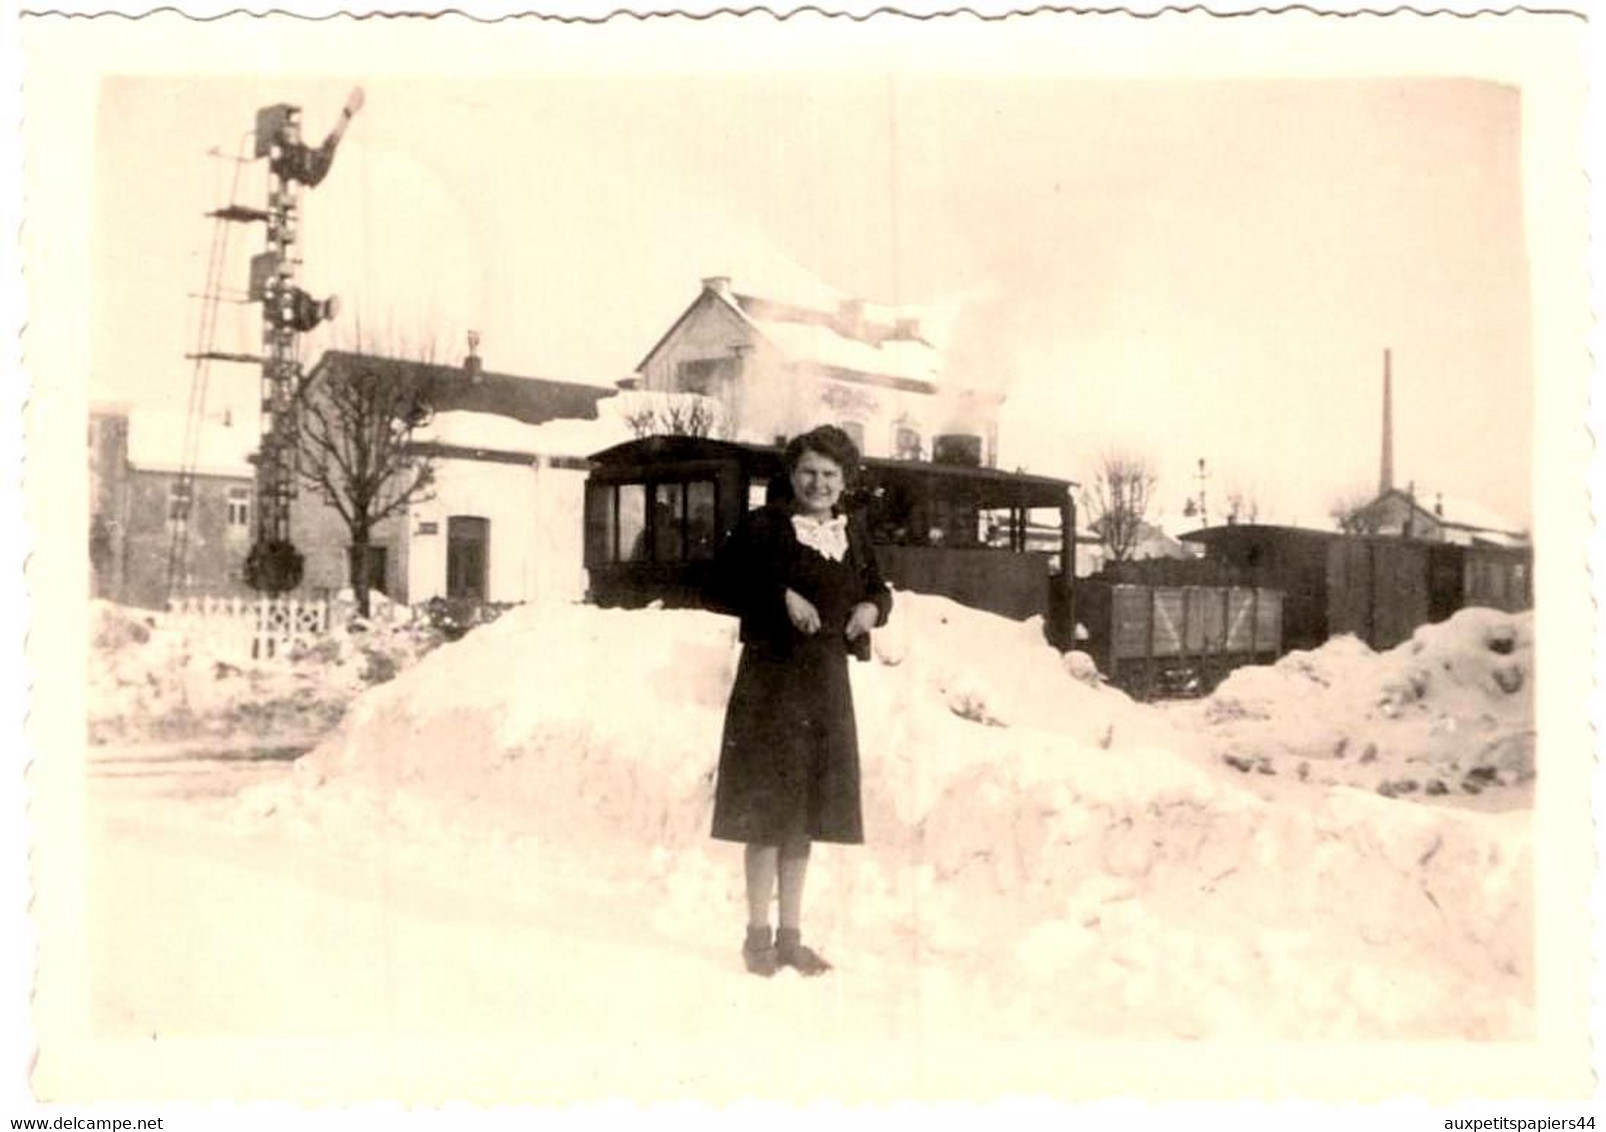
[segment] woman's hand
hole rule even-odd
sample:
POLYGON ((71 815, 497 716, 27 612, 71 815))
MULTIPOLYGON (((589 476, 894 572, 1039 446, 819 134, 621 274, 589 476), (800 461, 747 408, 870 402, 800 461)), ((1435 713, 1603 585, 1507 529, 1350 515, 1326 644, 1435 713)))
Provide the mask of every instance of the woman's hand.
POLYGON ((879 617, 879 608, 872 602, 862 602, 854 607, 847 624, 845 634, 850 641, 866 634, 875 627, 879 617))
POLYGON ((792 624, 802 633, 811 635, 818 631, 821 625, 820 615, 813 604, 788 587, 784 595, 787 612, 792 624))

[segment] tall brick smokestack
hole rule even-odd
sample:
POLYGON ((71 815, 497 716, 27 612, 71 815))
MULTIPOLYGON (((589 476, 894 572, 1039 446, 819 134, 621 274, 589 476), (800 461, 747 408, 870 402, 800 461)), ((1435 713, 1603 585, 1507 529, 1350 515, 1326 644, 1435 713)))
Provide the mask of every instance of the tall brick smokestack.
POLYGON ((1391 351, 1387 347, 1384 352, 1384 369, 1380 484, 1379 491, 1380 495, 1393 489, 1394 466, 1393 460, 1391 351))

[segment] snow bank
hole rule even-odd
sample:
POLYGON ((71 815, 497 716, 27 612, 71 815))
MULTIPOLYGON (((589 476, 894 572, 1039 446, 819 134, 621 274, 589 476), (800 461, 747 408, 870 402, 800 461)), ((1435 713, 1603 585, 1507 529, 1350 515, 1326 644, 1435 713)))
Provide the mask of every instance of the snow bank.
MULTIPOLYGON (((877 634, 874 662, 852 667, 864 762, 865 848, 821 850, 809 884, 810 935, 832 948, 904 963, 917 955, 933 974, 971 987, 990 1025, 1070 1036, 1514 1036, 1527 1030, 1531 995, 1529 837, 1526 816, 1421 807, 1339 789, 1268 801, 1160 712, 1073 676, 1031 623, 1015 623, 936 598, 900 593, 892 625, 877 634)), ((464 873, 492 868, 501 883, 537 885, 553 869, 645 886, 638 897, 660 934, 723 939, 742 916, 738 851, 707 839, 719 729, 737 654, 734 621, 700 611, 627 611, 554 605, 519 608, 360 698, 335 736, 301 762, 292 788, 252 797, 246 805, 356 837, 432 843, 464 873), (462 847, 493 837, 493 864, 462 847)))
POLYGON ((223 618, 191 618, 136 609, 98 600, 91 604, 91 659, 88 684, 89 732, 92 742, 239 736, 318 737, 326 733, 360 691, 390 678, 439 643, 439 634, 424 626, 380 620, 355 631, 340 626, 314 644, 265 659, 250 658, 250 627, 246 622, 223 618))
POLYGON ((1533 666, 1532 616, 1471 607, 1444 622, 1420 627, 1409 641, 1379 655, 1352 636, 1338 637, 1313 651, 1291 653, 1272 666, 1239 669, 1203 704, 1203 717, 1213 745, 1223 759, 1242 770, 1286 774, 1322 784, 1343 783, 1386 793, 1425 796, 1464 796, 1527 783, 1534 775, 1533 666))

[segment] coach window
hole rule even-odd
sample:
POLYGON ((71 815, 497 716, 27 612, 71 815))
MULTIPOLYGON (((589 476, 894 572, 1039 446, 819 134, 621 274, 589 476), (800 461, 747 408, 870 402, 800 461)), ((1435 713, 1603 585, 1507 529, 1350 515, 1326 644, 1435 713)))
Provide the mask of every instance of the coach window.
POLYGON ((747 489, 746 509, 750 511, 764 507, 769 500, 769 479, 762 477, 753 477, 748 480, 747 489))
POLYGON ((684 490, 680 483, 660 483, 655 486, 653 516, 653 560, 661 562, 680 561, 684 555, 684 490))
POLYGON ((585 506, 585 556, 588 563, 604 563, 618 561, 618 546, 615 527, 616 509, 616 487, 610 484, 592 484, 587 487, 585 506))
POLYGON ((711 558, 714 550, 715 520, 715 483, 711 480, 658 482, 654 489, 653 534, 654 560, 661 562, 695 561, 711 558))
POLYGON ((617 502, 617 550, 631 561, 642 561, 648 558, 646 539, 646 484, 619 484, 617 502))

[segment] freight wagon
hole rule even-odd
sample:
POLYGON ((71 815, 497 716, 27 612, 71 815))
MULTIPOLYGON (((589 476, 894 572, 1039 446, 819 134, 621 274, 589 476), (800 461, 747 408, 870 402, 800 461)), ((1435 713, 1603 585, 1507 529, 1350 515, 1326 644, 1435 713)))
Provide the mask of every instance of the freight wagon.
POLYGON ((1238 524, 1204 529, 1182 537, 1205 546, 1207 561, 1232 571, 1240 584, 1284 591, 1284 650, 1311 649, 1340 634, 1352 633, 1378 651, 1390 648, 1409 638, 1419 625, 1444 620, 1463 607, 1480 605, 1514 612, 1532 607, 1532 548, 1455 544, 1385 535, 1358 535, 1270 525, 1238 524))
MULTIPOLYGON (((979 467, 972 463, 867 459, 844 505, 863 514, 885 577, 897 588, 950 597, 967 605, 1019 619, 1042 614, 1047 638, 1058 647, 1069 648, 1073 626, 1070 581, 1063 565, 1073 562, 1076 514, 1069 481, 979 467), (1048 516, 1059 520, 1059 546, 1040 549, 1037 534, 1048 516)), ((681 436, 658 436, 627 442, 593 455, 585 492, 585 561, 592 599, 601 605, 633 607, 658 600, 667 606, 702 606, 716 548, 749 509, 763 505, 785 484, 781 448, 681 436)))
POLYGON ((1407 640, 1419 625, 1444 620, 1463 607, 1482 606, 1513 611, 1532 607, 1531 548, 1454 544, 1382 535, 1368 536, 1271 525, 1235 524, 1183 536, 1207 548, 1204 559, 1166 559, 1115 564, 1077 585, 1076 614, 1086 633, 1082 646, 1110 680, 1141 698, 1208 693, 1234 666, 1269 662, 1289 651, 1316 648, 1332 637, 1350 632, 1380 652, 1407 640))
POLYGON ((1207 695, 1231 670, 1246 664, 1271 663, 1281 654, 1283 642, 1283 593, 1277 589, 1239 584, 1236 571, 1202 560, 1159 559, 1116 564, 1077 584, 1076 615, 1082 629, 1080 644, 1108 680, 1137 698, 1207 695))

